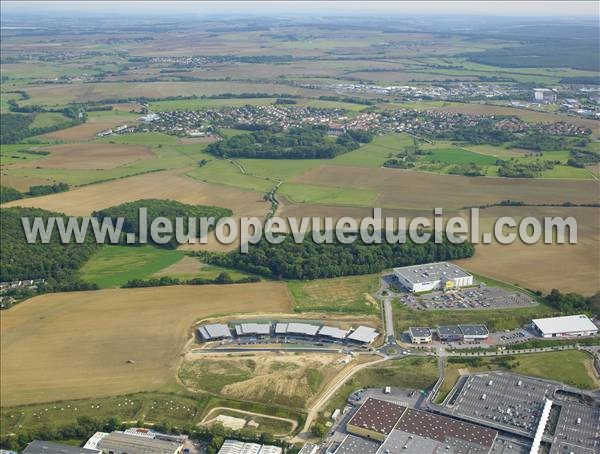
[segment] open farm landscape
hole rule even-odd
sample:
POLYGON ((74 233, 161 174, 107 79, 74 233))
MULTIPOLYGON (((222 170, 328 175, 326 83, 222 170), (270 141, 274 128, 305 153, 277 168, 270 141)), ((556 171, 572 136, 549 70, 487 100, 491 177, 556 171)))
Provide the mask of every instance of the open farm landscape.
POLYGON ((144 454, 255 452, 259 454, 396 453, 401 442, 407 452, 558 453, 598 452, 600 366, 600 99, 597 6, 593 2, 485 3, 439 5, 439 12, 407 2, 308 2, 299 7, 279 2, 241 4, 161 2, 113 5, 103 2, 19 6, 15 1, 2 0, 0 129, 0 448, 16 453, 39 454, 36 443, 44 443, 45 454, 76 454, 90 439, 97 454, 136 454, 131 447, 105 448, 112 437, 136 437, 144 454), (538 451, 534 437, 537 426, 547 428, 538 451), (459 438, 433 433, 429 428, 440 425, 459 438), (438 234, 439 222, 457 227, 438 234), (144 441, 127 428, 146 430, 144 441), (387 428, 373 414, 390 416, 387 428), (371 219, 378 210, 387 225, 371 219), (476 437, 461 439, 464 427, 476 437))

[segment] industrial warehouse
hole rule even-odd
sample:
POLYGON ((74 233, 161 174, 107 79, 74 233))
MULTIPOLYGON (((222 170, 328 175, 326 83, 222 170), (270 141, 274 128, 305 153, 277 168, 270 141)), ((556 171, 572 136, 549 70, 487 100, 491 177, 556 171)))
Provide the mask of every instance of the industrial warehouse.
POLYGON ((447 290, 465 287, 473 285, 473 276, 461 268, 451 263, 445 262, 437 262, 428 264, 394 268, 393 271, 400 284, 405 287, 408 291, 417 293, 438 290, 447 290))
POLYGON ((443 406, 440 410, 449 416, 453 416, 470 422, 487 426, 503 432, 512 434, 529 439, 535 448, 530 451, 535 453, 541 442, 550 445, 549 454, 567 453, 580 454, 596 453, 600 451, 600 406, 598 401, 590 394, 549 381, 505 372, 491 372, 468 375, 461 378, 446 399, 443 406))
POLYGON ((310 341, 364 345, 368 345, 374 342, 379 336, 379 332, 371 327, 359 326, 355 329, 342 329, 338 327, 299 322, 264 322, 262 323, 245 323, 233 324, 233 328, 224 323, 206 324, 197 328, 198 341, 204 342, 238 339, 252 340, 267 339, 301 340, 310 341))
POLYGON ((348 435, 335 450, 335 454, 396 453, 402 452, 423 454, 452 453, 484 454, 490 452, 498 435, 498 431, 452 418, 406 407, 395 403, 369 397, 348 422, 346 428, 348 435))
POLYGON ((585 315, 574 315, 572 316, 555 317, 549 318, 537 319, 531 320, 535 331, 545 338, 560 337, 571 337, 592 336, 598 334, 598 327, 585 315))
POLYGON ((600 403, 592 394, 545 380, 503 372, 491 372, 462 376, 440 406, 429 402, 425 411, 383 398, 368 397, 349 418, 338 441, 330 446, 326 452, 334 454, 376 454, 407 453, 430 454, 529 454, 543 452, 551 454, 590 454, 600 452, 600 403))

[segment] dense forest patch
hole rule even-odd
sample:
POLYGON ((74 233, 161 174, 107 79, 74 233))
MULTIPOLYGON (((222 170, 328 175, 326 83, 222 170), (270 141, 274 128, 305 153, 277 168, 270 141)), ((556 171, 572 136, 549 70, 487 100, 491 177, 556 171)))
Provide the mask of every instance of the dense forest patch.
POLYGON ((80 282, 77 271, 99 246, 94 240, 92 235, 88 235, 83 243, 79 244, 72 242, 63 245, 57 232, 52 235, 49 243, 43 245, 39 237, 33 245, 27 242, 21 218, 27 216, 32 224, 34 217, 41 217, 45 224, 49 217, 64 217, 66 222, 66 217, 62 214, 34 208, 15 208, 1 209, 2 227, 0 231, 0 281, 10 281, 32 279, 47 279, 38 291, 61 291, 94 288, 96 286, 80 282))
MULTIPOLYGON (((198 219, 204 217, 208 218, 215 217, 215 223, 218 219, 232 215, 232 211, 228 209, 214 206, 190 205, 172 200, 148 199, 143 199, 133 202, 131 202, 108 208, 95 212, 91 215, 98 217, 101 223, 105 217, 113 219, 113 225, 116 225, 117 218, 122 217, 124 221, 122 229, 122 234, 133 233, 139 239, 140 231, 139 227, 140 219, 139 212, 140 208, 146 208, 148 224, 146 231, 148 240, 151 244, 150 230, 151 222, 158 217, 164 217, 170 220, 174 229, 176 224, 175 218, 179 217, 184 218, 185 233, 187 232, 188 218, 194 217, 198 219)), ((154 244, 157 246, 174 249, 179 245, 174 234, 170 241, 164 244, 154 244)), ((123 243, 126 243, 125 238, 122 238, 123 243)))
POLYGON ((283 159, 329 159, 341 154, 357 149, 361 143, 369 143, 373 137, 370 133, 355 131, 348 131, 334 138, 328 137, 326 128, 310 126, 299 128, 292 128, 286 131, 275 132, 267 130, 255 131, 249 134, 238 135, 210 144, 207 148, 207 152, 220 157, 233 157, 283 159))
POLYGON ((264 238, 254 245, 249 245, 248 254, 235 251, 224 254, 199 252, 209 263, 275 278, 292 279, 313 279, 377 273, 387 268, 471 257, 475 253, 472 243, 452 244, 445 236, 440 244, 435 244, 433 239, 423 244, 414 243, 409 239, 403 244, 386 242, 384 233, 381 244, 367 244, 358 238, 353 244, 344 244, 338 241, 334 234, 332 244, 318 244, 307 237, 302 243, 296 243, 291 235, 285 236, 284 241, 279 244, 271 244, 264 238))

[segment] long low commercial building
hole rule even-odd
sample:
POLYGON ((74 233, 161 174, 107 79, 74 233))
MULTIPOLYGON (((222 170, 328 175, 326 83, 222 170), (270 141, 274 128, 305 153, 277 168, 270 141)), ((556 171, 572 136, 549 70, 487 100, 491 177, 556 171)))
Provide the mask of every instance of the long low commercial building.
POLYGON ((489 336, 489 331, 485 325, 475 324, 466 324, 464 325, 455 325, 439 326, 437 329, 438 336, 441 341, 450 342, 462 341, 469 342, 479 341, 487 339, 489 336))
POLYGON ((205 341, 211 341, 223 339, 232 338, 231 332, 229 328, 226 324, 208 324, 202 326, 197 329, 198 333, 201 339, 205 341))
POLYGON ((473 276, 461 268, 451 263, 445 262, 438 262, 426 264, 394 268, 394 273, 401 285, 411 292, 423 292, 435 290, 449 290, 473 285, 473 276))
POLYGON ((238 338, 267 338, 272 336, 282 338, 310 340, 319 340, 331 342, 345 342, 361 344, 370 344, 379 336, 379 332, 373 328, 365 326, 359 326, 355 329, 342 329, 337 327, 299 322, 278 322, 274 324, 268 322, 264 323, 242 323, 234 325, 233 332, 227 324, 210 324, 199 326, 197 330, 199 339, 205 342, 227 339, 238 338))
POLYGON ((536 319, 532 320, 535 329, 543 338, 562 337, 576 337, 598 335, 598 327, 584 314, 580 315, 567 316, 536 319))
POLYGON ((217 454, 282 454, 282 448, 271 445, 263 445, 256 443, 251 443, 228 439, 223 444, 217 454))

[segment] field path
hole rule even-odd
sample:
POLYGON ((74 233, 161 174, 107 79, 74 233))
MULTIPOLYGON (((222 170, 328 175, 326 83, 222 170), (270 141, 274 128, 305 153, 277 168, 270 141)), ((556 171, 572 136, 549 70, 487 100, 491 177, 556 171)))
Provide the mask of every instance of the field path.
POLYGON ((292 428, 290 431, 283 434, 276 434, 276 436, 282 436, 288 433, 293 432, 297 429, 298 425, 297 421, 290 418, 279 417, 243 410, 227 407, 213 407, 207 414, 198 425, 201 425, 208 421, 210 415, 214 412, 220 410, 225 410, 248 415, 253 416, 287 422, 291 424, 292 428))
POLYGON ((321 407, 326 404, 336 391, 340 389, 348 380, 358 372, 368 367, 388 361, 390 359, 386 357, 373 361, 357 365, 347 370, 342 371, 325 389, 309 410, 301 433, 292 442, 300 442, 305 441, 302 437, 303 433, 306 437, 314 419, 316 418, 321 407))

